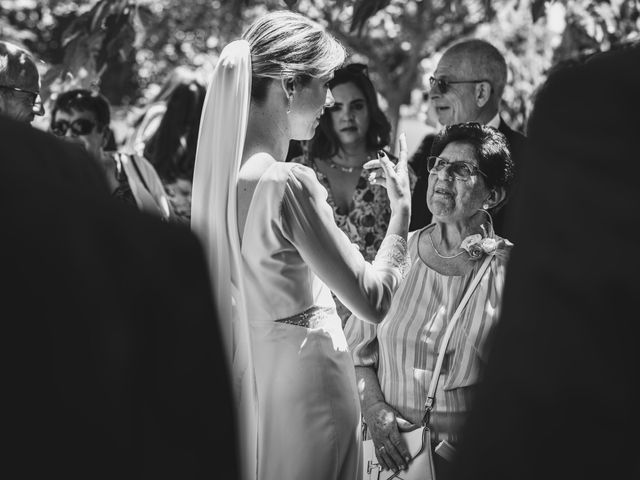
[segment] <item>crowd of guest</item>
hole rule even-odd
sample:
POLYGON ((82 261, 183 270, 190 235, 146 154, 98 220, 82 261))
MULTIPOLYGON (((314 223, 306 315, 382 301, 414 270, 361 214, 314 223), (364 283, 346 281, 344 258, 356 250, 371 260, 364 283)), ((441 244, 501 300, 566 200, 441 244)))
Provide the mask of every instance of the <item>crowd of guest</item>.
MULTIPOLYGON (((44 431, 40 442, 20 434, 14 449, 16 458, 54 443, 58 409, 73 418, 69 434, 43 457, 60 472, 70 462, 69 447, 85 456, 69 474, 89 471, 111 454, 114 464, 90 476, 107 478, 132 465, 135 478, 165 474, 215 478, 218 462, 228 460, 224 477, 267 480, 299 478, 362 480, 368 467, 362 464, 362 441, 372 441, 378 470, 398 473, 411 468, 412 458, 401 434, 420 425, 430 427, 428 446, 437 480, 487 478, 634 477, 640 470, 632 449, 638 420, 635 388, 638 360, 627 310, 637 296, 631 225, 635 224, 633 143, 640 98, 640 44, 595 54, 555 68, 539 90, 525 135, 506 124, 501 111, 507 78, 506 58, 491 42, 475 39, 458 41, 445 50, 430 79, 427 100, 438 132, 426 135, 415 152, 407 152, 403 134, 393 146, 392 129, 366 65, 349 61, 343 46, 316 23, 292 13, 266 15, 224 50, 212 79, 204 80, 190 68, 176 68, 147 107, 138 112, 124 139, 114 142, 111 104, 98 90, 71 88, 43 101, 35 58, 23 47, 0 40, 0 132, 6 140, 1 168, 11 197, 29 195, 21 213, 8 216, 2 267, 13 280, 9 304, 27 324, 37 317, 44 334, 36 334, 25 374, 35 379, 27 389, 20 378, 12 388, 24 390, 11 402, 23 424, 44 431), (619 86, 604 99, 583 100, 614 75, 619 86), (27 126, 43 114, 49 119, 46 133, 27 126), (45 409, 26 394, 41 397, 55 391, 45 409), (35 234, 52 247, 36 254, 35 234), (229 444, 216 452, 212 442, 221 434, 229 444), (22 404, 41 410, 29 422, 22 404), (93 438, 100 454, 74 436, 93 438), (74 395, 88 403, 73 413, 74 395), (44 280, 57 284, 49 293, 44 280)), ((15 332, 21 346, 29 334, 21 328, 15 332)))

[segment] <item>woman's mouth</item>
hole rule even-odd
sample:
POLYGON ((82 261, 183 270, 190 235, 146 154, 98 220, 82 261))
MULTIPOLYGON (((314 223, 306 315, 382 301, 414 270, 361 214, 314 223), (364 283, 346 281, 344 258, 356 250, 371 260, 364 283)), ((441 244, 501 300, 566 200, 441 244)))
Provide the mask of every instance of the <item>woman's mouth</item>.
POLYGON ((453 196, 453 193, 450 191, 446 189, 442 188, 437 188, 435 189, 434 190, 434 194, 451 197, 453 196))

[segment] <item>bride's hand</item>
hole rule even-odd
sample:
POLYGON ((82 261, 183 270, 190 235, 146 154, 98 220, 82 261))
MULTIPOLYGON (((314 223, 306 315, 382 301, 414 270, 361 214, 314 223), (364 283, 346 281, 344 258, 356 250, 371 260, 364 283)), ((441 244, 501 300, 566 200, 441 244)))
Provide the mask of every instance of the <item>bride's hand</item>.
POLYGON ((398 140, 398 162, 394 165, 384 152, 380 152, 381 156, 378 159, 369 161, 362 167, 370 171, 368 179, 371 184, 385 187, 389 197, 392 210, 403 208, 410 208, 411 199, 410 184, 407 162, 408 158, 405 133, 400 133, 398 140))

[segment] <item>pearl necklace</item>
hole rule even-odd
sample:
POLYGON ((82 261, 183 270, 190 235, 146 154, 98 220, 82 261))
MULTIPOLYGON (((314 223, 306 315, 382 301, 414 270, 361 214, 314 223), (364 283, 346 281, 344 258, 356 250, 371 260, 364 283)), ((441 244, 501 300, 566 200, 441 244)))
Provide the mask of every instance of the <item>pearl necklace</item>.
POLYGON ((355 170, 361 170, 363 166, 352 166, 348 167, 337 163, 331 158, 327 158, 329 165, 332 169, 338 169, 343 172, 346 173, 350 173, 354 171, 355 170))
MULTIPOLYGON (((362 170, 363 166, 352 166, 348 167, 337 163, 330 157, 326 159, 330 167, 334 169, 338 169, 345 173, 350 173, 356 170, 362 170)), ((373 155, 366 155, 366 162, 378 158, 377 152, 373 155)), ((339 151, 336 155, 344 161, 344 158, 339 151)))
POLYGON ((455 258, 465 253, 465 249, 455 255, 447 256, 440 254, 436 247, 432 237, 432 230, 428 235, 432 247, 437 256, 438 256, 443 259, 450 259, 455 258))

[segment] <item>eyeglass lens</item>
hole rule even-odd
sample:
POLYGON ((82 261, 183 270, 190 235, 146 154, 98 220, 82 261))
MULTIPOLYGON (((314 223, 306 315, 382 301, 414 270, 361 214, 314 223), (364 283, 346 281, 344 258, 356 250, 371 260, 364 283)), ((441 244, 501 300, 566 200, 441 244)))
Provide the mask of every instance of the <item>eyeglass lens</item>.
POLYGON ((439 91, 443 94, 447 93, 449 86, 449 85, 446 80, 442 79, 438 79, 433 76, 429 78, 430 87, 433 88, 435 84, 436 85, 437 85, 439 91))
POLYGON ((461 161, 449 162, 441 158, 433 156, 428 157, 427 168, 429 172, 434 174, 448 167, 456 179, 466 180, 468 179, 475 174, 476 168, 466 163, 461 161))
POLYGON ((65 136, 69 128, 74 135, 86 135, 90 133, 94 128, 96 124, 86 119, 77 119, 72 122, 68 122, 64 120, 61 120, 52 124, 51 129, 54 134, 58 136, 65 136))

